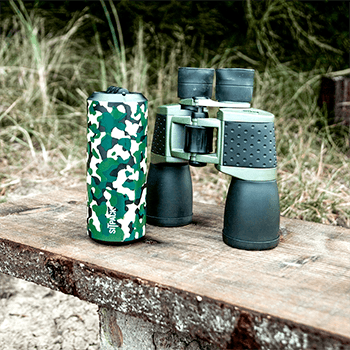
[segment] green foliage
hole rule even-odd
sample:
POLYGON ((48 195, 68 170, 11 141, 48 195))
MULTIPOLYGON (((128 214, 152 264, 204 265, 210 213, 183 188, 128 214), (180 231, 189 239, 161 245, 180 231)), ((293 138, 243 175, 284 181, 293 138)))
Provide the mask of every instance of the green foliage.
MULTIPOLYGON (((283 63, 288 62, 296 69, 306 71, 313 69, 315 65, 330 66, 337 70, 347 67, 349 63, 348 49, 349 45, 349 4, 344 1, 291 1, 277 0, 255 1, 146 1, 120 1, 106 2, 103 7, 99 1, 25 1, 26 9, 34 9, 38 15, 47 19, 47 26, 54 35, 62 29, 68 21, 84 10, 95 20, 86 22, 78 28, 78 36, 88 42, 95 36, 94 23, 98 23, 98 30, 103 51, 112 50, 110 43, 115 46, 116 41, 111 36, 111 23, 106 16, 106 8, 109 12, 112 21, 116 11, 110 9, 114 7, 118 12, 120 26, 116 23, 116 36, 122 48, 123 44, 119 39, 119 29, 123 28, 123 39, 126 49, 132 49, 137 41, 137 31, 141 22, 146 24, 146 32, 152 31, 168 42, 176 42, 180 30, 186 46, 193 46, 195 54, 203 56, 205 47, 207 57, 210 62, 216 55, 230 55, 233 64, 242 65, 248 64, 262 70, 267 60, 276 59, 283 63)), ((2 2, 2 13, 0 19, 4 19, 13 13, 9 2, 2 2)))
MULTIPOLYGON (((348 30, 349 10, 344 4, 338 8, 339 12, 334 12, 334 7, 330 12, 334 14, 337 19, 341 20, 335 27, 342 27, 342 31, 337 31, 328 27, 329 25, 334 23, 334 18, 326 16, 330 13, 321 14, 318 10, 314 3, 294 1, 272 0, 260 2, 248 0, 247 5, 246 15, 249 25, 248 34, 249 42, 254 41, 259 54, 264 60, 271 60, 276 63, 287 62, 294 67, 304 70, 309 70, 314 68, 316 64, 322 64, 335 65, 338 69, 343 67, 339 63, 347 64, 348 55, 349 39, 346 33, 348 30), (336 34, 342 34, 343 41, 339 41, 336 34)), ((325 4, 323 9, 327 9, 327 4, 325 4)), ((251 50, 253 55, 254 55, 254 50, 251 50)))

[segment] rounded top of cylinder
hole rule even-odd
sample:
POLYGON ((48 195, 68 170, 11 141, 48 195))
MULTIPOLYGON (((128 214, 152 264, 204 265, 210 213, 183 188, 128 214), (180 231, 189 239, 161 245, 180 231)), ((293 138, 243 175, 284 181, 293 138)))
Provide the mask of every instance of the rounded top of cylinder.
POLYGON ((181 67, 178 70, 178 97, 183 99, 184 98, 202 97, 211 98, 212 94, 212 88, 215 69, 205 68, 181 67))
POLYGON ((111 94, 121 94, 125 96, 125 95, 130 93, 129 92, 127 89, 121 87, 111 86, 106 90, 106 93, 111 94))
POLYGON ((102 101, 126 103, 131 102, 143 102, 148 100, 144 97, 144 95, 138 92, 129 92, 127 89, 119 87, 111 86, 105 91, 101 92, 96 92, 96 91, 87 99, 89 100, 102 101))

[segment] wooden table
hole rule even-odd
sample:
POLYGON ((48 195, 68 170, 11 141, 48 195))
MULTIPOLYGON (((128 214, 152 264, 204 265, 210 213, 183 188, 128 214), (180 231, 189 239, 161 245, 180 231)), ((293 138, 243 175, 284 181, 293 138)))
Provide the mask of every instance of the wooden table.
POLYGON ((42 195, 24 198, 20 201, 0 204, 0 272, 69 294, 111 310, 139 318, 148 323, 166 327, 176 332, 205 340, 224 349, 350 349, 350 229, 281 218, 281 241, 277 248, 267 251, 247 251, 230 248, 221 241, 223 207, 198 203, 194 204, 194 219, 192 224, 178 228, 162 228, 148 225, 146 239, 137 243, 124 246, 106 246, 95 243, 86 235, 86 211, 85 188, 58 191, 42 195))

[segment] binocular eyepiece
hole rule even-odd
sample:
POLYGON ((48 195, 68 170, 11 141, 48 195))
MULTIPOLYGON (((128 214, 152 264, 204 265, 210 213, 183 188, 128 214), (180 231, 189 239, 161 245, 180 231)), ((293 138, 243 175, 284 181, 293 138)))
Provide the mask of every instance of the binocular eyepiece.
POLYGON ((178 71, 178 97, 182 99, 189 98, 194 98, 198 97, 211 98, 212 96, 212 91, 214 75, 215 69, 197 68, 185 67, 181 67, 178 71))
MULTIPOLYGON (((220 69, 216 69, 216 87, 215 96, 217 101, 222 102, 251 102, 253 91, 254 73, 254 69, 230 68, 222 68, 220 69)), ((178 96, 180 99, 193 98, 211 98, 213 85, 214 74, 215 70, 213 69, 199 68, 181 67, 178 71, 178 96)))
POLYGON ((178 96, 181 100, 178 105, 166 105, 158 107, 151 153, 151 162, 149 170, 147 188, 147 222, 154 225, 174 227, 189 224, 192 220, 192 184, 189 166, 203 166, 211 162, 219 171, 231 176, 231 184, 227 195, 224 218, 223 240, 227 245, 241 249, 256 250, 270 249, 278 245, 279 239, 279 201, 276 177, 277 164, 274 129, 274 117, 271 113, 250 107, 253 91, 254 69, 230 68, 215 69, 181 67, 178 71, 178 96), (217 118, 209 118, 208 107, 218 107, 217 118), (216 76, 215 101, 211 100, 215 72, 216 76), (216 144, 213 148, 213 129, 217 129, 216 144))

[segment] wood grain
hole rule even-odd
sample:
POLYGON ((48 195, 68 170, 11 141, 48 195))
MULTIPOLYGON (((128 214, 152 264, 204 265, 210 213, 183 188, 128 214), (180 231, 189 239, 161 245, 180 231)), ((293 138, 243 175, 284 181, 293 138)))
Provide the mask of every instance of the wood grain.
POLYGON ((308 222, 281 218, 281 242, 277 248, 267 251, 244 251, 231 248, 223 244, 221 234, 224 207, 195 203, 193 224, 178 228, 162 228, 148 225, 145 240, 125 246, 109 246, 97 244, 86 235, 86 211, 85 188, 80 188, 24 198, 19 202, 0 204, 0 271, 65 293, 72 294, 82 299, 126 313, 212 342, 226 349, 236 347, 269 349, 350 348, 350 230, 340 227, 327 226, 308 222))

